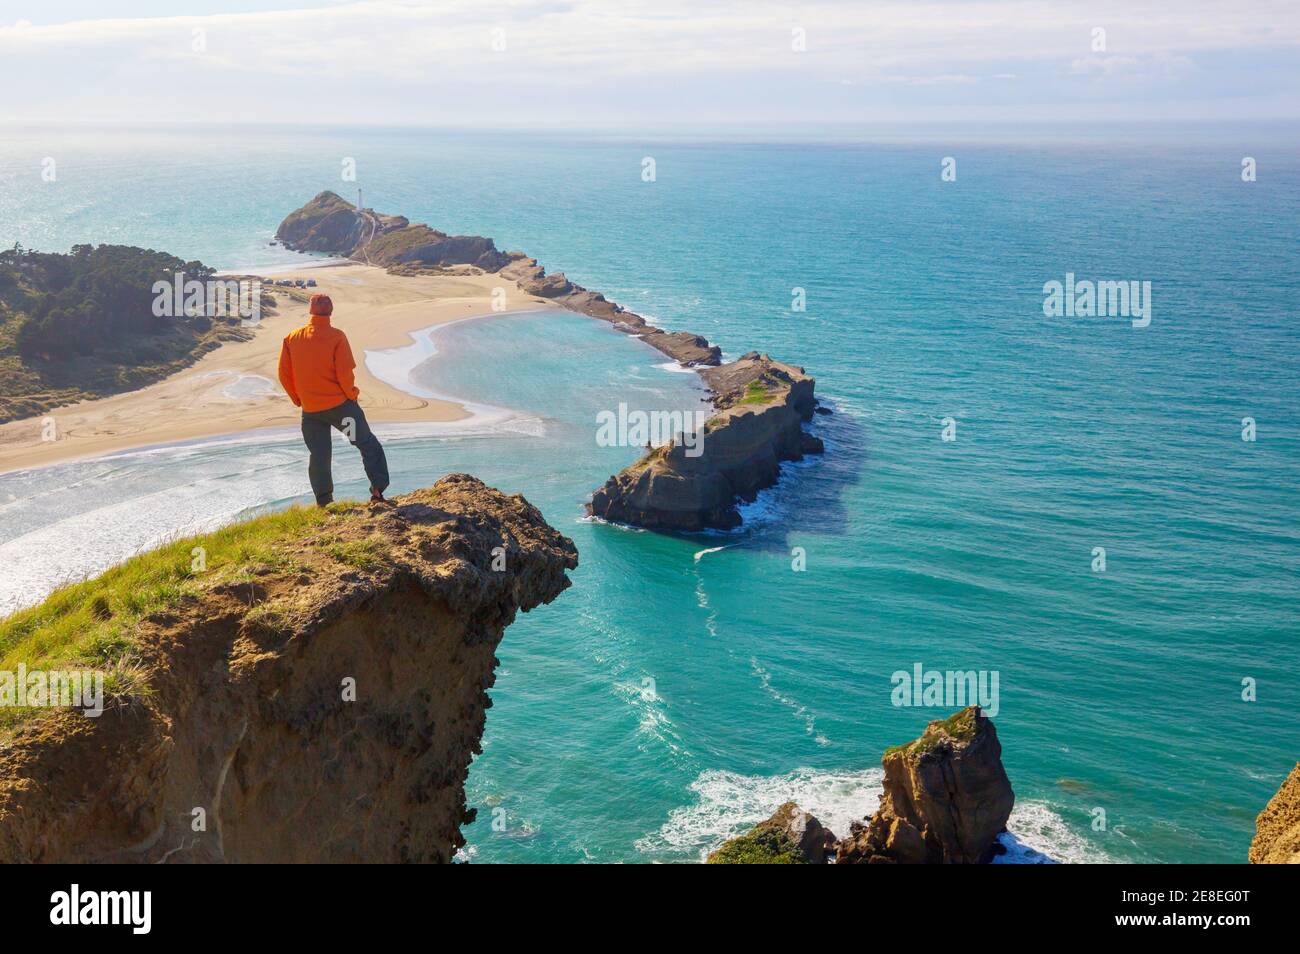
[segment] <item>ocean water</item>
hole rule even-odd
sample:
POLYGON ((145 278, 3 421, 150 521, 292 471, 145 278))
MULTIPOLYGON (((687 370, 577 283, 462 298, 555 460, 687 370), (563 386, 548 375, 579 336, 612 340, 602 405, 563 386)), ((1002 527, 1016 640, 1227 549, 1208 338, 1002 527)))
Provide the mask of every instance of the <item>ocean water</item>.
MULTIPOLYGON (((469 400, 480 413, 467 424, 383 429, 397 492, 461 469, 531 499, 581 550, 573 588, 508 629, 484 743, 467 785, 480 819, 466 829, 473 861, 691 861, 792 796, 838 831, 876 807, 880 753, 955 708, 894 706, 891 674, 914 668, 997 672, 997 726, 1017 802, 1008 842, 1013 860, 1243 862, 1256 815, 1300 755, 1300 648, 1296 601, 1300 572, 1299 160, 1293 143, 1231 130, 1164 141, 1002 140, 760 143, 354 131, 58 135, 14 129, 0 147, 0 241, 55 251, 83 241, 143 244, 232 269, 301 261, 267 244, 283 214, 325 187, 452 232, 487 233, 666 326, 706 334, 731 357, 754 348, 806 366, 835 414, 815 420, 828 454, 791 466, 734 533, 668 537, 583 520, 585 497, 637 451, 596 446, 596 413, 618 407, 689 410, 701 399, 694 376, 664 370, 661 354, 582 316, 519 314, 457 324, 436 333, 406 370, 419 387, 469 400), (1043 316, 1043 283, 1079 279, 1151 281, 1152 322, 1043 316), (1258 159, 1258 182, 1240 181, 1244 155, 1258 159), (338 181, 345 157, 356 159, 359 182, 338 181), (957 181, 940 181, 942 157, 957 158, 957 181), (42 158, 56 159, 57 181, 41 181, 42 158), (641 180, 643 157, 655 158, 656 181, 641 180), (1242 441, 1244 417, 1256 420, 1257 440, 1242 441), (805 290, 807 311, 791 310, 794 288, 805 290)), ((11 607, 168 537, 307 498, 304 453, 296 433, 270 433, 0 476, 0 607, 11 607)), ((359 462, 348 451, 335 456, 341 492, 364 492, 359 462)))

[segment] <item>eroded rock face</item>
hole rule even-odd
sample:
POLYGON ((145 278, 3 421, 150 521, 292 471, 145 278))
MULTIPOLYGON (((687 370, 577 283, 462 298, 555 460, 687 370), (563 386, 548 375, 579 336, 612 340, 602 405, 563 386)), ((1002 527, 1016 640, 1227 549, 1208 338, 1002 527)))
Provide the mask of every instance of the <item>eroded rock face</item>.
POLYGON ((983 863, 991 860, 997 835, 1004 831, 1015 798, 1000 758, 1001 750, 993 724, 974 705, 945 720, 933 721, 916 741, 887 751, 882 760, 886 778, 879 810, 865 824, 855 823, 851 832, 837 847, 837 863, 983 863))
POLYGON ((685 444, 672 443, 657 449, 611 478, 594 493, 588 512, 603 519, 655 529, 693 531, 709 528, 727 529, 741 523, 736 502, 753 500, 758 491, 778 481, 781 462, 823 451, 821 441, 803 430, 803 423, 812 417, 814 380, 797 368, 753 352, 732 363, 701 372, 714 392, 713 402, 717 412, 707 421, 698 456, 691 456, 685 444))
POLYGON ((1256 832, 1249 848, 1248 860, 1253 864, 1300 864, 1300 762, 1295 767, 1274 796, 1256 819, 1256 832))
POLYGON ((515 614, 554 600, 569 584, 565 571, 577 566, 576 548, 520 496, 507 496, 466 475, 450 475, 424 490, 396 498, 393 508, 352 507, 284 553, 284 568, 271 568, 247 582, 213 589, 140 627, 139 654, 149 691, 111 707, 96 720, 71 712, 53 713, 22 727, 0 751, 0 862, 448 862, 463 842, 459 827, 473 817, 464 802, 464 779, 482 736, 496 662, 494 651, 515 614), (329 555, 361 544, 374 562, 342 562, 329 555), (196 809, 202 809, 205 828, 195 832, 196 809), (493 558, 496 547, 504 547, 504 568, 493 558), (355 687, 355 702, 344 698, 348 681, 355 687))

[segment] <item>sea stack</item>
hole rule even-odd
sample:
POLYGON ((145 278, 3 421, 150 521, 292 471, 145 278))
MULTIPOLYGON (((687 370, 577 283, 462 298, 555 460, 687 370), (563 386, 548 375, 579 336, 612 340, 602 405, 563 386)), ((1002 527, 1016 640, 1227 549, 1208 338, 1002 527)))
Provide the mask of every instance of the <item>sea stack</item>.
POLYGON ((406 266, 433 269, 464 265, 478 267, 485 271, 496 271, 510 260, 495 247, 491 239, 479 236, 452 236, 420 224, 413 225, 403 216, 385 215, 357 207, 330 191, 324 191, 285 218, 277 230, 276 237, 287 249, 328 253, 387 268, 406 266))
POLYGON ((811 815, 788 801, 775 814, 744 834, 728 840, 708 857, 708 864, 968 864, 990 862, 1014 804, 1014 795, 1001 761, 1001 748, 992 722, 974 705, 943 720, 930 722, 923 734, 913 742, 887 750, 882 759, 885 774, 879 810, 864 822, 853 822, 847 837, 839 840, 811 815))
MULTIPOLYGON (((516 614, 552 601, 570 585, 565 572, 577 566, 577 550, 522 497, 503 494, 466 475, 457 473, 381 507, 339 505, 301 517, 270 515, 227 529, 297 527, 292 533, 257 536, 255 563, 218 568, 190 583, 191 591, 134 627, 132 690, 118 693, 97 719, 65 707, 30 716, 0 747, 0 863, 139 862, 324 863, 449 862, 463 843, 460 827, 474 817, 465 804, 464 783, 472 756, 479 752, 500 639, 516 614)), ((119 593, 102 606, 110 613, 119 593)))
POLYGON ((913 742, 887 750, 882 760, 885 774, 879 810, 864 824, 856 823, 837 849, 837 863, 972 864, 990 861, 997 836, 1004 831, 1014 803, 1014 794, 1001 761, 1001 748, 992 722, 974 705, 944 720, 930 722, 923 734, 913 742))

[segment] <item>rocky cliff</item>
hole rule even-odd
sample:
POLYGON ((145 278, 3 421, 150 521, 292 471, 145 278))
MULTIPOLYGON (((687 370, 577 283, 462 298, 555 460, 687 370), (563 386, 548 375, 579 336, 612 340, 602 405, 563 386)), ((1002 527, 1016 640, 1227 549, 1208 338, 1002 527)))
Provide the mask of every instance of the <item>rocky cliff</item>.
POLYGON ((918 740, 886 751, 882 761, 885 773, 880 808, 864 825, 856 824, 837 848, 838 863, 983 863, 991 860, 997 835, 1004 831, 1015 798, 1001 761, 1001 748, 992 722, 973 705, 944 720, 931 722, 918 740))
POLYGON ((1300 762, 1293 770, 1256 820, 1256 832, 1249 849, 1248 860, 1254 864, 1300 864, 1300 762))
POLYGON ((821 863, 833 857, 836 863, 970 864, 991 861, 997 836, 1004 831, 1015 798, 1001 761, 1001 750, 993 724, 973 705, 944 720, 930 722, 920 738, 887 751, 882 760, 885 774, 879 810, 863 823, 854 822, 847 837, 837 841, 812 817, 790 802, 746 834, 730 840, 710 856, 710 863, 821 863))
POLYGON ((803 423, 811 419, 817 404, 813 395, 814 380, 798 368, 753 352, 729 364, 700 371, 711 390, 715 413, 707 419, 695 456, 685 442, 675 441, 653 450, 609 480, 594 493, 588 512, 603 519, 656 529, 687 531, 734 527, 741 522, 736 502, 753 500, 758 491, 778 481, 781 461, 796 460, 809 453, 822 453, 822 441, 804 431, 803 423))
MULTIPOLYGON (((577 565, 576 549, 521 497, 504 495, 465 475, 450 475, 430 488, 396 498, 392 507, 339 506, 311 513, 309 529, 264 545, 254 563, 200 582, 134 627, 132 657, 140 678, 97 719, 57 709, 24 721, 0 745, 0 862, 448 862, 462 843, 460 826, 472 817, 464 801, 464 780, 482 734, 496 662, 494 651, 515 614, 554 600, 569 584, 565 571, 577 565)), ((100 593, 95 612, 113 613, 119 596, 100 593)), ((202 545, 219 547, 215 534, 202 545)))

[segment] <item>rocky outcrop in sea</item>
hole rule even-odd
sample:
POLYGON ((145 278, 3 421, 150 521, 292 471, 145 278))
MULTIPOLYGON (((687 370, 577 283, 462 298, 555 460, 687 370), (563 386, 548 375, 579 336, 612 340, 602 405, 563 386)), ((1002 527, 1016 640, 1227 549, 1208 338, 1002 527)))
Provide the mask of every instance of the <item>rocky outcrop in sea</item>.
POLYGON ((930 722, 920 738, 887 751, 882 759, 885 775, 879 810, 869 818, 852 824, 847 836, 838 840, 792 802, 782 806, 774 816, 743 835, 728 841, 710 856, 710 863, 823 863, 831 861, 840 864, 969 864, 990 862, 995 853, 997 836, 1003 832, 1016 798, 1001 762, 1001 748, 992 722, 974 705, 945 719, 930 722))
POLYGON ((944 720, 932 721, 916 741, 888 750, 881 761, 885 772, 880 808, 865 824, 855 822, 848 837, 837 846, 838 863, 970 864, 990 862, 997 838, 1004 830, 1016 798, 1001 761, 1001 748, 992 721, 985 717, 978 706, 971 706, 944 720))
POLYGON ((821 440, 805 431, 803 425, 812 418, 816 405, 813 379, 797 368, 753 351, 731 363, 700 372, 711 391, 715 413, 706 420, 696 456, 682 440, 648 451, 640 460, 612 477, 594 493, 587 511, 602 519, 660 530, 695 531, 711 528, 729 529, 741 523, 737 502, 753 500, 759 491, 778 482, 781 463, 824 451, 821 440))
POLYGON ((835 836, 813 816, 790 801, 779 807, 774 814, 743 835, 729 840, 708 856, 707 864, 823 864, 833 859, 836 841, 835 836))
POLYGON ((386 268, 397 275, 435 273, 458 268, 473 268, 514 281, 523 291, 577 312, 612 323, 618 329, 641 338, 661 352, 687 366, 718 365, 721 351, 699 336, 684 332, 668 332, 647 323, 642 317, 567 279, 563 273, 547 274, 539 263, 521 252, 501 252, 491 238, 480 236, 452 236, 421 224, 411 224, 406 217, 382 214, 359 208, 327 190, 287 216, 277 229, 276 239, 287 248, 300 251, 323 252, 386 268))

